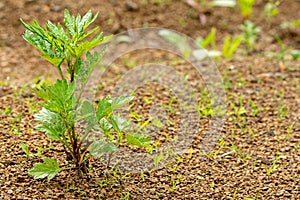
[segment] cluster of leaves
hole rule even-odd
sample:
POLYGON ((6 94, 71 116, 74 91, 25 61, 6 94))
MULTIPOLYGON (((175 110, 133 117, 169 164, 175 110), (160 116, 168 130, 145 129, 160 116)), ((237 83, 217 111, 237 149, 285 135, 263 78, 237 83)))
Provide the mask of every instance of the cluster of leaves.
POLYGON ((243 39, 239 36, 236 36, 231 38, 231 36, 227 35, 224 40, 222 51, 220 51, 216 50, 216 28, 212 27, 211 31, 205 38, 199 37, 196 40, 197 44, 200 49, 200 51, 195 50, 194 54, 198 59, 202 59, 201 49, 204 48, 206 48, 210 46, 213 50, 211 50, 207 51, 207 55, 210 57, 217 57, 222 56, 226 59, 232 59, 233 55, 236 51, 240 44, 242 40, 243 39))
POLYGON ((253 9, 253 6, 255 2, 255 0, 238 0, 238 4, 240 8, 242 16, 245 18, 249 18, 252 13, 253 9))
POLYGON ((232 59, 234 54, 242 41, 242 37, 240 36, 231 37, 230 35, 226 36, 224 42, 223 46, 222 51, 220 51, 216 50, 216 29, 212 28, 211 32, 204 38, 200 37, 197 38, 196 43, 197 47, 194 51, 188 43, 186 38, 176 33, 172 32, 168 30, 161 30, 159 33, 164 39, 173 44, 177 46, 185 58, 188 58, 191 54, 191 52, 196 59, 202 60, 206 58, 207 57, 218 57, 222 56, 226 59, 232 59), (208 47, 210 46, 213 50, 208 51, 203 49, 208 47))
POLYGON ((253 51, 257 40, 258 38, 258 34, 261 30, 260 27, 258 27, 252 22, 248 20, 246 20, 244 24, 240 26, 240 28, 243 32, 242 34, 243 40, 245 44, 248 51, 253 51))
MULTIPOLYGON (((64 10, 64 27, 58 23, 57 26, 49 21, 45 27, 41 27, 37 21, 27 24, 21 19, 22 24, 27 29, 23 36, 26 41, 41 51, 41 57, 53 64, 59 71, 61 78, 57 80, 53 85, 43 85, 35 90, 36 94, 44 100, 41 111, 34 115, 36 121, 40 122, 36 129, 46 134, 51 140, 55 140, 63 144, 67 158, 70 162, 74 164, 80 175, 86 173, 90 156, 100 156, 103 154, 111 154, 116 151, 122 142, 133 145, 144 146, 149 143, 149 140, 140 135, 128 133, 126 135, 127 140, 123 139, 124 131, 128 129, 130 125, 127 121, 118 116, 113 114, 115 110, 126 104, 134 98, 121 96, 114 99, 108 96, 100 100, 97 105, 81 98, 82 93, 87 82, 91 74, 101 60, 105 51, 105 47, 99 52, 91 53, 89 50, 107 41, 110 37, 104 37, 97 27, 87 31, 88 26, 93 23, 97 17, 97 13, 94 17, 91 11, 87 12, 82 18, 79 13, 76 17, 70 15, 69 10, 64 10), (91 140, 90 134, 96 131, 100 131, 103 133, 101 138, 97 140, 91 140), (87 125, 83 128, 79 128, 78 124, 83 122, 87 125), (63 66, 65 66, 67 73, 64 73, 63 66), (91 39, 86 39, 89 35, 91 39)), ((28 173, 36 178, 45 178, 52 179, 57 173, 67 168, 61 168, 55 159, 44 158, 44 163, 37 163, 28 173)))

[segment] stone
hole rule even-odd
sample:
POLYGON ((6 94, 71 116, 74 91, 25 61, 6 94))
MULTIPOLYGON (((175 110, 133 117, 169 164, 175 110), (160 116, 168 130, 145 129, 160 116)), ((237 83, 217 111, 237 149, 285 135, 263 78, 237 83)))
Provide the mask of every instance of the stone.
POLYGON ((139 8, 137 4, 131 1, 126 1, 125 6, 128 11, 137 11, 139 8))

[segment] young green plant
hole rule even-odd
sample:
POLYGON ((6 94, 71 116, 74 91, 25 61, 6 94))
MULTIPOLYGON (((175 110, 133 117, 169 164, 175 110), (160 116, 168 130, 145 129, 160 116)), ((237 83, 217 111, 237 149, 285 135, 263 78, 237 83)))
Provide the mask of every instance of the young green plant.
POLYGON ((255 0, 238 0, 238 4, 240 8, 242 16, 247 19, 249 18, 252 13, 253 9, 253 5, 255 2, 255 0))
MULTIPOLYGON (((99 14, 93 15, 89 10, 83 17, 79 13, 76 17, 71 15, 68 10, 64 10, 64 27, 59 23, 56 25, 50 21, 42 28, 37 21, 26 23, 20 19, 26 30, 22 37, 41 52, 41 57, 48 61, 57 68, 60 76, 53 85, 42 85, 35 89, 35 93, 45 101, 40 105, 43 107, 40 112, 34 115, 36 121, 41 122, 35 128, 44 133, 52 140, 56 140, 62 144, 68 161, 78 170, 79 174, 86 173, 89 165, 89 158, 92 156, 100 156, 103 154, 110 154, 116 151, 120 143, 123 142, 123 133, 129 126, 127 122, 112 112, 131 101, 134 97, 125 97, 123 96, 113 99, 109 96, 99 100, 98 105, 83 99, 82 94, 91 74, 103 57, 106 48, 104 46, 101 51, 92 53, 89 50, 109 40, 110 36, 105 37, 99 30, 99 27, 87 29, 96 19, 99 14), (100 129, 104 136, 98 140, 89 140, 90 133, 100 129), (84 128, 79 128, 82 121, 85 125, 84 128)), ((52 179, 57 173, 67 168, 61 168, 55 159, 44 158, 44 163, 37 163, 28 173, 36 178, 45 178, 52 179)), ((140 140, 144 139, 143 136, 128 134, 137 141, 134 145, 141 144, 140 140)))
POLYGON ((260 27, 254 26, 256 25, 252 22, 248 20, 246 20, 244 24, 240 26, 240 29, 243 31, 241 35, 244 43, 245 43, 246 47, 248 51, 248 52, 252 52, 255 48, 256 42, 258 38, 258 34, 261 30, 260 27))

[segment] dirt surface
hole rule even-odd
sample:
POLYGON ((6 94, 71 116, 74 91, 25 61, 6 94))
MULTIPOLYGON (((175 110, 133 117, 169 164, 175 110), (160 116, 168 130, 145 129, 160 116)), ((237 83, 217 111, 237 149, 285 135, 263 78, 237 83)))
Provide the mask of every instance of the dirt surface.
MULTIPOLYGON (((35 163, 41 162, 43 157, 55 157, 61 166, 65 166, 65 157, 62 146, 49 140, 44 134, 33 129, 36 124, 32 116, 40 108, 36 103, 40 101, 30 90, 37 80, 52 79, 58 75, 55 69, 40 58, 38 52, 21 38, 24 29, 20 23, 19 18, 29 21, 35 19, 43 23, 47 21, 62 22, 64 8, 74 13, 84 13, 89 9, 100 14, 96 22, 106 34, 114 34, 134 28, 147 27, 160 27, 172 29, 194 38, 207 35, 213 26, 217 28, 217 47, 221 48, 223 39, 227 34, 236 35, 241 32, 238 27, 244 21, 238 9, 224 8, 215 8, 206 14, 206 24, 201 23, 195 10, 182 1, 174 0, 160 5, 158 1, 117 1, 113 0, 97 1, 69 1, 25 0, 19 1, 5 0, 0 2, 0 164, 0 199, 125 199, 129 194, 129 199, 243 199, 247 198, 260 199, 300 199, 300 67, 299 60, 272 58, 268 55, 279 55, 281 50, 273 36, 278 35, 289 49, 300 49, 300 28, 281 28, 280 23, 300 19, 300 2, 296 0, 285 0, 278 6, 280 13, 268 22, 263 16, 263 10, 267 1, 257 0, 250 20, 262 28, 254 53, 246 54, 243 45, 232 60, 217 60, 216 64, 222 76, 227 98, 227 114, 221 137, 209 154, 203 155, 202 150, 204 134, 212 117, 204 114, 199 120, 200 125, 192 143, 183 154, 167 165, 160 169, 135 174, 123 172, 114 168, 108 168, 96 159, 91 161, 92 171, 88 172, 90 179, 78 177, 75 171, 69 170, 61 173, 51 180, 35 180, 26 173, 35 163), (20 146, 21 141, 28 145, 30 153, 28 160, 20 146)), ((119 59, 104 75, 99 88, 98 98, 111 93, 120 76, 134 67, 149 61, 174 67, 194 87, 201 106, 206 107, 207 100, 203 96, 203 81, 187 62, 165 51, 148 51, 134 52, 119 59)), ((154 84, 140 87, 135 94, 135 105, 131 110, 140 114, 142 123, 149 119, 149 109, 155 105, 167 104, 174 95, 167 89, 154 84), (155 96, 152 103, 147 104, 144 97, 151 98, 151 93, 155 96)), ((168 140, 163 133, 167 132, 170 137, 174 137, 180 116, 176 111, 181 106, 175 101, 173 105, 174 112, 163 110, 170 123, 151 138, 163 144, 168 140)))

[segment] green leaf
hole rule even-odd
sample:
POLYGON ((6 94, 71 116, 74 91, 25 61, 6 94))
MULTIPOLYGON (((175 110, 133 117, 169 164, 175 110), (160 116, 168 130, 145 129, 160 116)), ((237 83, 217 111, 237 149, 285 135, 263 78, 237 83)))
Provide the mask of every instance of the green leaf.
POLYGON ((96 52, 93 54, 89 52, 88 51, 86 55, 86 59, 83 63, 79 63, 78 67, 76 68, 75 75, 76 79, 81 83, 82 90, 83 88, 87 82, 90 76, 94 70, 100 62, 105 52, 106 48, 105 46, 99 53, 97 52, 96 52))
POLYGON ((107 119, 103 118, 99 121, 99 123, 100 127, 103 132, 105 133, 109 132, 112 127, 112 126, 108 121, 107 119))
POLYGON ((101 141, 97 141, 92 144, 89 152, 90 152, 91 155, 96 156, 103 154, 107 154, 115 152, 117 150, 117 146, 116 146, 111 142, 107 142, 103 140, 99 140, 101 141))
POLYGON ((112 111, 111 104, 112 106, 112 100, 110 96, 106 97, 102 99, 98 102, 98 105, 96 115, 97 120, 100 121, 103 117, 107 117, 111 115, 112 111))
POLYGON ((94 37, 90 40, 87 40, 79 44, 79 46, 75 47, 74 48, 75 51, 77 56, 80 56, 85 52, 105 42, 110 38, 110 36, 106 37, 103 37, 102 33, 100 33, 94 37))
POLYGON ((40 131, 45 133, 50 139, 52 139, 60 141, 66 131, 66 127, 61 117, 57 114, 46 109, 47 108, 42 108, 42 110, 38 113, 34 115, 35 120, 42 123, 42 124, 36 126, 35 128, 40 131))
POLYGON ((20 144, 22 149, 26 155, 26 158, 30 157, 29 156, 29 150, 27 145, 21 141, 20 144))
POLYGON ((57 80, 55 84, 51 86, 48 86, 46 90, 45 88, 37 93, 45 97, 46 97, 46 103, 42 105, 49 110, 56 113, 60 113, 63 111, 67 114, 71 111, 73 110, 74 106, 75 99, 74 95, 75 91, 75 83, 73 82, 69 84, 68 84, 66 80, 57 80))
POLYGON ((97 123, 95 110, 93 105, 88 101, 84 101, 82 104, 81 109, 81 116, 78 117, 80 118, 76 120, 82 119, 86 120, 86 121, 88 124, 85 129, 85 133, 88 133, 95 125, 97 123))
POLYGON ((231 38, 228 34, 225 39, 222 51, 222 55, 223 55, 225 59, 229 59, 232 58, 234 53, 237 49, 242 41, 242 37, 239 36, 235 37, 232 39, 231 38))
POLYGON ((121 97, 116 97, 112 102, 112 110, 114 110, 123 106, 128 103, 132 100, 133 100, 134 97, 132 96, 127 97, 123 96, 119 96, 121 97))
POLYGON ((216 33, 216 29, 214 26, 211 30, 211 32, 204 38, 206 39, 198 38, 197 37, 197 42, 198 46, 203 47, 201 48, 205 48, 209 45, 211 45, 211 46, 214 50, 216 47, 215 41, 216 39, 215 40, 216 33))
POLYGON ((126 136, 127 144, 129 145, 140 146, 145 147, 150 145, 151 144, 151 140, 150 139, 145 137, 142 135, 131 133, 127 133, 126 136))
POLYGON ((95 112, 94 107, 89 101, 85 101, 82 103, 81 110, 81 114, 82 118, 86 120, 87 121, 89 125, 94 125, 96 123, 95 116, 95 112))
POLYGON ((45 158, 43 159, 43 163, 38 163, 34 164, 34 168, 28 171, 28 174, 35 177, 33 178, 36 179, 41 179, 46 177, 49 179, 51 179, 56 175, 63 169, 61 168, 60 168, 56 160, 55 159, 45 158))
POLYGON ((64 41, 68 39, 67 35, 64 31, 61 25, 59 24, 56 26, 52 23, 49 21, 47 24, 47 28, 51 30, 49 31, 45 28, 43 28, 39 25, 37 21, 34 21, 29 24, 25 23, 21 18, 21 22, 25 27, 27 29, 23 35, 23 38, 29 43, 38 49, 42 52, 42 57, 44 58, 51 63, 58 67, 59 63, 61 63, 57 60, 63 61, 65 57, 65 53, 66 45, 64 41))
POLYGON ((74 38, 75 36, 75 17, 70 15, 69 11, 66 8, 64 11, 64 23, 67 29, 69 34, 74 38))
MULTIPOLYGON (((87 28, 92 20, 92 13, 90 9, 82 18, 81 20, 78 20, 77 28, 78 30, 78 35, 82 35, 84 30, 85 29, 87 28)), ((97 13, 95 17, 97 17, 98 14, 97 13)))
POLYGON ((113 128, 115 128, 113 129, 119 133, 123 131, 124 131, 130 127, 130 123, 124 119, 120 117, 113 115, 112 115, 110 119, 111 119, 111 122, 113 128))
POLYGON ((61 64, 64 59, 62 58, 54 57, 48 54, 43 54, 40 56, 52 64, 57 67, 61 64))

